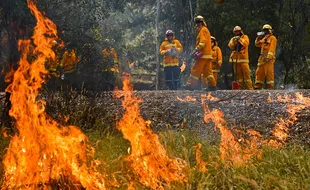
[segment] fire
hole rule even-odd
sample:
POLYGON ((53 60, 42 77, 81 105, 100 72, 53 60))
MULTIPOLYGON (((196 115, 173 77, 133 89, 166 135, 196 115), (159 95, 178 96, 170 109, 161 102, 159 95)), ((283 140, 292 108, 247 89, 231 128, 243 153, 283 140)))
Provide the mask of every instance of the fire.
POLYGON ((177 96, 177 100, 181 102, 197 102, 197 99, 190 96, 186 96, 186 97, 187 98, 183 99, 177 96))
POLYGON ((172 181, 181 182, 187 182, 187 179, 185 170, 187 166, 183 160, 174 158, 169 158, 166 151, 159 140, 158 135, 154 134, 150 128, 150 121, 147 126, 147 122, 141 117, 140 112, 139 105, 142 101, 138 97, 134 96, 132 87, 129 82, 128 78, 126 78, 123 83, 123 92, 116 92, 117 97, 124 96, 122 104, 126 111, 121 120, 117 123, 117 127, 123 134, 124 138, 130 141, 131 145, 131 154, 126 159, 130 164, 137 176, 140 183, 147 187, 154 189, 164 189, 164 181, 169 185, 172 181))
POLYGON ((180 68, 180 71, 183 72, 185 71, 186 67, 186 61, 184 59, 180 68))
POLYGON ((218 101, 221 99, 212 96, 211 92, 209 92, 208 95, 202 94, 201 97, 202 99, 212 101, 218 101))
POLYGON ((202 146, 199 142, 196 146, 193 147, 196 149, 196 168, 203 173, 208 171, 207 167, 206 169, 207 162, 205 162, 202 158, 202 152, 200 150, 202 146))
POLYGON ((45 112, 45 102, 37 99, 39 90, 45 81, 47 71, 44 64, 46 59, 54 58, 55 54, 51 49, 52 45, 52 41, 57 39, 56 25, 42 14, 31 0, 27 0, 28 6, 35 17, 37 22, 32 39, 35 46, 34 52, 30 52, 31 40, 27 40, 19 41, 19 47, 21 52, 21 56, 18 68, 14 74, 12 83, 6 90, 11 93, 11 98, 12 108, 9 113, 15 119, 15 123, 18 133, 11 138, 10 144, 6 154, 3 159, 4 173, 4 179, 1 189, 60 189, 64 188, 75 189, 85 188, 90 189, 105 189, 104 177, 96 170, 100 162, 93 159, 94 155, 94 150, 90 145, 87 138, 80 129, 74 126, 64 127, 54 121, 47 116, 45 112), (27 57, 28 53, 32 53, 37 57, 28 63, 27 57))
POLYGON ((273 130, 272 131, 272 136, 275 138, 265 141, 265 144, 267 144, 275 148, 279 148, 283 146, 289 136, 289 127, 297 120, 296 116, 296 112, 297 112, 309 106, 310 106, 310 98, 302 97, 304 96, 300 93, 296 93, 295 96, 297 98, 291 98, 287 95, 284 96, 284 99, 282 96, 278 96, 277 99, 279 102, 290 103, 287 105, 287 109, 288 115, 289 113, 288 119, 278 118, 278 120, 273 130))
MULTIPOLYGON (((259 149, 261 142, 261 135, 257 132, 253 130, 248 130, 246 135, 250 136, 247 138, 242 137, 238 138, 234 135, 232 130, 228 129, 226 122, 224 118, 224 113, 218 109, 210 110, 204 99, 202 99, 202 104, 205 112, 204 119, 205 122, 209 122, 211 119, 215 124, 215 129, 218 128, 221 134, 220 153, 221 160, 231 161, 231 162, 234 166, 239 167, 245 164, 253 159, 261 159, 262 155, 262 151, 259 149)), ((239 135, 246 136, 241 131, 235 130, 239 135)), ((208 98, 214 98, 210 96, 208 98)))

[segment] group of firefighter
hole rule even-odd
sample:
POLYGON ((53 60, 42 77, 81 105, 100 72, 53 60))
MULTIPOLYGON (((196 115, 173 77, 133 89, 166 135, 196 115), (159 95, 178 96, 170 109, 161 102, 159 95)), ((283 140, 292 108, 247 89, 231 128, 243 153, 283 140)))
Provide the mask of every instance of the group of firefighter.
MULTIPOLYGON (((222 64, 222 53, 218 45, 216 38, 211 35, 204 18, 199 15, 194 20, 197 34, 196 39, 196 45, 191 55, 194 60, 189 79, 183 88, 186 90, 193 90, 197 88, 199 78, 201 81, 201 88, 208 91, 215 91, 217 87, 218 74, 222 64)), ((254 89, 262 89, 266 80, 267 89, 274 89, 274 71, 275 55, 277 40, 273 33, 273 29, 268 23, 262 26, 262 31, 257 33, 257 36, 255 40, 255 46, 261 48, 256 71, 254 89)), ((231 50, 229 61, 233 66, 234 73, 238 87, 234 89, 253 89, 253 86, 250 74, 248 49, 249 43, 249 39, 240 26, 235 26, 233 29, 234 36, 229 41, 228 46, 231 50)), ((164 62, 163 62, 166 84, 170 90, 177 90, 179 85, 180 72, 179 61, 179 56, 183 49, 182 45, 179 40, 176 39, 173 30, 167 30, 165 39, 160 48, 160 52, 164 57, 164 62)))
MULTIPOLYGON (((62 46, 55 41, 53 41, 52 47, 55 53, 56 57, 55 59, 47 59, 46 62, 50 75, 58 77, 62 80, 65 80, 65 78, 70 78, 70 75, 77 71, 78 66, 77 64, 81 61, 77 54, 76 50, 69 45, 65 49, 62 55, 62 46)), ((101 53, 102 53, 102 65, 101 72, 104 73, 104 81, 100 81, 109 87, 109 91, 114 89, 115 81, 117 81, 117 76, 119 72, 119 62, 117 54, 114 48, 104 48, 101 53)))
MULTIPOLYGON (((189 78, 185 86, 181 87, 186 90, 192 90, 197 89, 198 81, 201 80, 201 88, 207 91, 213 91, 217 90, 217 84, 218 76, 223 60, 221 49, 218 47, 218 43, 215 37, 211 35, 204 18, 199 15, 194 18, 196 30, 196 44, 194 49, 191 53, 191 57, 194 61, 191 70, 189 78)), ((262 89, 266 79, 266 85, 267 89, 274 89, 274 71, 275 55, 277 40, 273 33, 273 29, 268 23, 262 26, 262 31, 257 33, 255 41, 255 46, 261 48, 260 55, 258 61, 255 78, 254 89, 262 89)), ((253 86, 250 73, 248 48, 249 44, 249 39, 240 26, 235 26, 233 29, 234 36, 229 41, 228 46, 231 50, 229 61, 233 66, 234 74, 238 87, 234 89, 253 89, 253 86)), ((164 57, 163 63, 165 79, 167 86, 170 90, 176 90, 179 88, 180 70, 179 64, 180 54, 183 50, 182 44, 176 39, 173 30, 166 30, 165 38, 160 47, 160 52, 164 57)), ((60 73, 60 78, 64 81, 65 75, 69 75, 76 70, 76 64, 80 61, 75 50, 68 47, 60 58, 59 46, 56 41, 53 45, 58 61, 52 61, 48 63, 50 73, 58 77, 60 73)), ((114 48, 106 48, 102 50, 103 62, 104 67, 102 68, 107 84, 113 89, 119 75, 119 62, 117 54, 114 48)))

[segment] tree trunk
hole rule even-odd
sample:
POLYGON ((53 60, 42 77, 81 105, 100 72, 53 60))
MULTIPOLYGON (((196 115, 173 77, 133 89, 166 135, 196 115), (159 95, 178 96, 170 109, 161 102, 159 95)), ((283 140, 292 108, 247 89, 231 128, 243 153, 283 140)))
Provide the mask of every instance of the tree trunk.
POLYGON ((156 85, 155 83, 156 87, 156 90, 158 90, 159 86, 159 73, 160 69, 159 54, 159 24, 160 8, 160 0, 157 0, 157 6, 156 23, 156 35, 155 33, 156 39, 156 85))

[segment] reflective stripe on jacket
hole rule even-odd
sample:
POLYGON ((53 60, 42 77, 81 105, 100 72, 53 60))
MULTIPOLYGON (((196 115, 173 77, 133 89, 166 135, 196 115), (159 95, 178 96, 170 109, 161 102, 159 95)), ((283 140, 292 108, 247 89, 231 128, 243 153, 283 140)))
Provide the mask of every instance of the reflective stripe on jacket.
POLYGON ((220 68, 222 64, 222 53, 220 48, 216 45, 212 48, 212 71, 215 72, 220 72, 220 68))
POLYGON ((258 66, 262 65, 266 63, 266 59, 273 60, 273 62, 276 58, 276 50, 277 40, 275 36, 271 35, 268 35, 261 39, 256 38, 255 42, 255 46, 257 47, 261 47, 261 54, 258 60, 258 66))
POLYGON ((231 50, 233 50, 230 56, 229 62, 232 63, 249 63, 249 57, 248 52, 249 40, 248 36, 243 34, 236 42, 234 39, 234 37, 230 39, 228 45, 231 50), (238 43, 242 46, 238 52, 236 51, 236 47, 238 43))
POLYGON ((71 73, 76 69, 76 65, 79 61, 79 60, 76 56, 76 54, 74 50, 73 49, 70 53, 67 49, 64 54, 60 64, 60 67, 64 69, 65 73, 71 73))
POLYGON ((208 29, 205 25, 204 25, 199 28, 197 34, 198 32, 196 39, 196 48, 200 50, 203 54, 202 58, 207 59, 212 59, 211 41, 211 37, 210 33, 208 29))
POLYGON ((178 58, 178 54, 182 52, 183 50, 182 44, 176 39, 173 39, 171 43, 169 42, 167 38, 165 38, 164 42, 161 44, 160 49, 160 54, 163 55, 164 55, 164 67, 171 66, 177 66, 179 65, 178 58), (176 52, 176 56, 174 57, 168 54, 166 56, 165 54, 170 48, 175 48, 176 52))

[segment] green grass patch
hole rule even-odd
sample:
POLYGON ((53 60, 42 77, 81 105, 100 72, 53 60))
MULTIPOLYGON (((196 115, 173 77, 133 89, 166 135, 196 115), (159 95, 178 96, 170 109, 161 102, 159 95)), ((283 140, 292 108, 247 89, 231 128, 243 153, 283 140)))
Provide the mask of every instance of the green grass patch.
MULTIPOLYGON (((261 160, 254 160, 241 167, 230 167, 229 163, 221 160, 220 161, 219 144, 211 144, 206 140, 199 139, 198 135, 187 131, 176 132, 171 130, 159 132, 160 141, 167 151, 169 157, 180 158, 184 160, 189 166, 188 172, 189 184, 175 183, 171 184, 168 189, 310 189, 310 151, 298 145, 288 145, 281 149, 272 149, 267 147, 263 148, 263 156, 261 160), (207 163, 206 167, 208 171, 203 173, 196 168, 196 159, 194 146, 199 143, 202 144, 202 157, 207 163)), ((123 138, 121 134, 104 134, 95 131, 87 133, 91 143, 96 149, 95 158, 101 161, 101 171, 107 174, 108 181, 112 184, 119 184, 111 189, 126 189, 130 183, 137 189, 146 189, 137 180, 132 170, 126 161, 126 157, 130 154, 130 143, 123 138)), ((2 157, 8 144, 8 139, 4 138, 0 138, 0 152, 2 157)), ((4 168, 0 167, 1 174, 4 168)))

